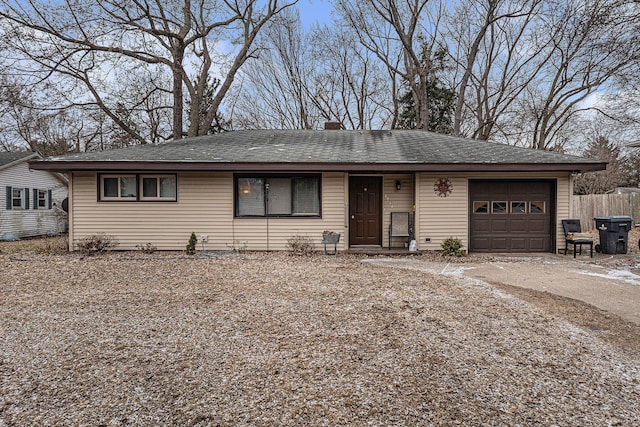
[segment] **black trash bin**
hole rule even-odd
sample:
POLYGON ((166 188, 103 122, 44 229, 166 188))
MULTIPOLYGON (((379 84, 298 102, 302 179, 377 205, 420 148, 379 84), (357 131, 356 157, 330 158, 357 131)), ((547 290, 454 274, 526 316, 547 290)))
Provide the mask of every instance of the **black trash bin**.
POLYGON ((633 219, 628 216, 605 216, 603 217, 595 217, 596 227, 599 231, 600 243, 600 249, 602 253, 609 254, 627 254, 628 246, 628 234, 631 228, 633 219))

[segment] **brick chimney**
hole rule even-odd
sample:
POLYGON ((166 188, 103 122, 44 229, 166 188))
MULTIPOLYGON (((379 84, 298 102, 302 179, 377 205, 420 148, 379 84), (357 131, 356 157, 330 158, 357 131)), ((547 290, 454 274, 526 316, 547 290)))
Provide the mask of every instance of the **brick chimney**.
POLYGON ((326 130, 339 130, 341 129, 341 125, 339 122, 327 121, 326 123, 325 121, 324 128, 326 130))

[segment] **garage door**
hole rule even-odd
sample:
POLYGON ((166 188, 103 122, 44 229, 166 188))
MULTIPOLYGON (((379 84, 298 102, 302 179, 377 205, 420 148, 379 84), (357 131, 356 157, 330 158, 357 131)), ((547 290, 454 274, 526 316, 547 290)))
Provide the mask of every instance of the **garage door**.
POLYGON ((483 180, 469 182, 470 208, 470 238, 469 251, 474 252, 552 252, 555 232, 552 220, 555 216, 555 181, 525 181, 483 180))

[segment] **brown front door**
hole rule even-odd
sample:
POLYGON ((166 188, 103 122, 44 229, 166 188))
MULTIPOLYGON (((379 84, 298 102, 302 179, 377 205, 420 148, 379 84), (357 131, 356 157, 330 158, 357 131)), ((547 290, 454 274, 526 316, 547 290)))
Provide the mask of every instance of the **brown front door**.
POLYGON ((350 217, 349 230, 349 243, 351 246, 364 245, 371 245, 382 246, 381 210, 382 196, 382 177, 368 177, 356 176, 350 177, 349 194, 350 217))

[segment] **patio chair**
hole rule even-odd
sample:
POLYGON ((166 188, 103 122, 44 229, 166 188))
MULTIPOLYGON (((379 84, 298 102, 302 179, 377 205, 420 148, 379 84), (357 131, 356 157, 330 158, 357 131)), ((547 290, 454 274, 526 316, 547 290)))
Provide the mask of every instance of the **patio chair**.
POLYGON ((582 233, 580 221, 579 219, 561 219, 565 237, 565 247, 564 254, 567 254, 568 245, 573 245, 573 257, 576 257, 577 246, 579 248, 578 253, 582 254, 582 245, 589 245, 590 249, 590 257, 593 257, 593 239, 588 235, 582 233))
POLYGON ((391 218, 389 226, 389 233, 388 246, 390 250, 392 246, 392 238, 396 237, 411 238, 410 212, 391 212, 391 218))

